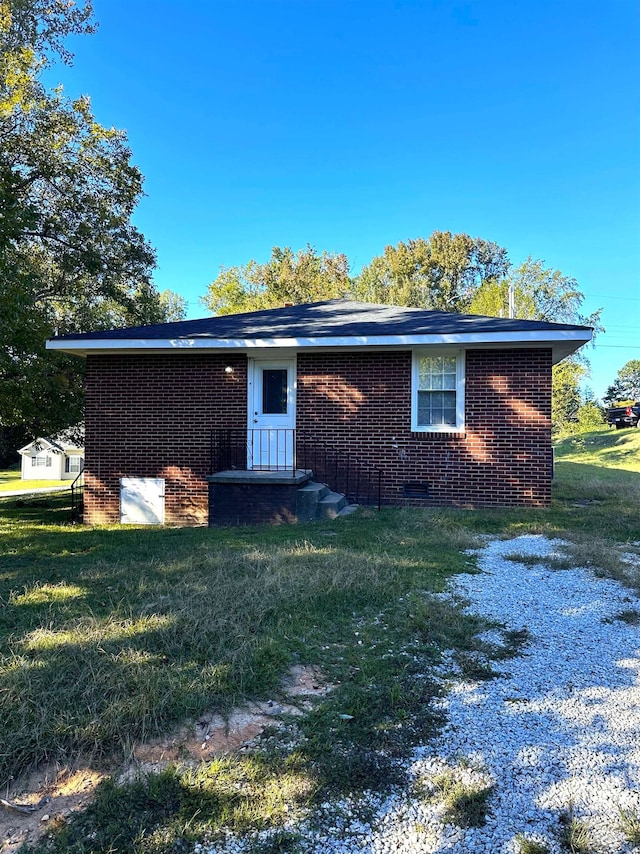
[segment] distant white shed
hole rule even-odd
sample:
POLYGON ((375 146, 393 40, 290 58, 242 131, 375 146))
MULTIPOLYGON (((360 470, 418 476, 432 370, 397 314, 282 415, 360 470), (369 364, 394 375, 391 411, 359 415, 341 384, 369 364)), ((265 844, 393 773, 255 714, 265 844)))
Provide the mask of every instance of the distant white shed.
POLYGON ((21 475, 22 480, 74 480, 84 468, 84 425, 77 425, 68 428, 53 436, 47 437, 38 437, 18 451, 22 458, 21 475))

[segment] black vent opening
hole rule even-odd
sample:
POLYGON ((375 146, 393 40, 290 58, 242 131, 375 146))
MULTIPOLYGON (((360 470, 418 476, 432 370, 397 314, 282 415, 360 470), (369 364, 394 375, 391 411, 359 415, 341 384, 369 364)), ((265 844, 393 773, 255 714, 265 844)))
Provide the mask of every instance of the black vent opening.
POLYGON ((423 482, 405 482, 403 485, 403 497, 412 498, 429 498, 429 483, 423 482))

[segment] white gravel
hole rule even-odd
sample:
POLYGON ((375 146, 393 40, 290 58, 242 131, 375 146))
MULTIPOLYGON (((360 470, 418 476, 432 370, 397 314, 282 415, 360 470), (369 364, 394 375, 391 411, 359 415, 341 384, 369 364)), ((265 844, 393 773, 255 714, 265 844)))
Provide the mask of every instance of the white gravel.
MULTIPOLYGON (((560 854, 561 815, 570 813, 589 829, 589 851, 605 854, 640 851, 625 840, 620 821, 620 810, 640 812, 640 629, 615 618, 621 611, 640 608, 640 601, 615 581, 597 578, 587 569, 553 570, 545 562, 562 545, 539 536, 526 536, 508 541, 492 541, 477 554, 481 574, 455 576, 450 593, 466 598, 469 610, 504 624, 509 629, 527 629, 531 638, 519 656, 495 663, 500 677, 472 684, 448 673, 449 692, 439 703, 448 721, 437 741, 416 749, 407 769, 416 784, 428 789, 435 777, 445 772, 470 782, 493 786, 487 823, 481 828, 460 828, 444 820, 442 803, 418 797, 414 788, 381 800, 375 793, 367 798, 376 818, 363 824, 358 803, 326 804, 320 829, 292 823, 290 831, 300 835, 299 851, 380 854, 419 852, 459 854, 516 854, 519 836, 545 844, 549 854, 560 854), (515 554, 529 557, 525 564, 506 558, 515 554)), ((247 851, 247 844, 230 836, 224 844, 196 847, 196 851, 231 854, 247 851)))

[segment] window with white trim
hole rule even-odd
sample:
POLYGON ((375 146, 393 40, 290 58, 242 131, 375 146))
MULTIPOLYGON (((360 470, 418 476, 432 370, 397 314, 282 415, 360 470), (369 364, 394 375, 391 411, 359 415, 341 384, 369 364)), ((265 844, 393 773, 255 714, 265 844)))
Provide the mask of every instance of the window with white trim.
POLYGON ((79 473, 82 469, 82 458, 79 456, 68 456, 65 461, 65 473, 79 473))
POLYGON ((412 386, 412 430, 419 431, 448 432, 462 429, 464 425, 464 352, 439 352, 439 353, 416 351, 413 355, 412 386))
POLYGON ((47 455, 38 455, 40 456, 31 457, 32 463, 32 467, 52 467, 52 461, 51 456, 47 455))

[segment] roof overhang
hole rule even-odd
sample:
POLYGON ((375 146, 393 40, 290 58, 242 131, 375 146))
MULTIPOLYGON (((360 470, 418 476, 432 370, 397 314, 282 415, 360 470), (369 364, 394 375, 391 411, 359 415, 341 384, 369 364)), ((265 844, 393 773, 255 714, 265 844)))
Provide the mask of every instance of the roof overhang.
POLYGON ((17 451, 19 454, 29 456, 36 455, 44 451, 50 451, 57 454, 63 453, 63 449, 59 446, 44 438, 38 437, 17 451))
POLYGON ((531 330, 500 332, 404 335, 354 336, 327 336, 296 338, 219 339, 207 337, 197 337, 166 339, 140 338, 110 338, 54 339, 47 341, 46 348, 83 357, 94 355, 145 353, 201 353, 205 351, 223 353, 264 350, 306 350, 311 351, 340 350, 394 350, 421 347, 446 347, 482 349, 527 348, 552 348, 555 364, 591 340, 593 332, 585 327, 563 330, 531 330))

